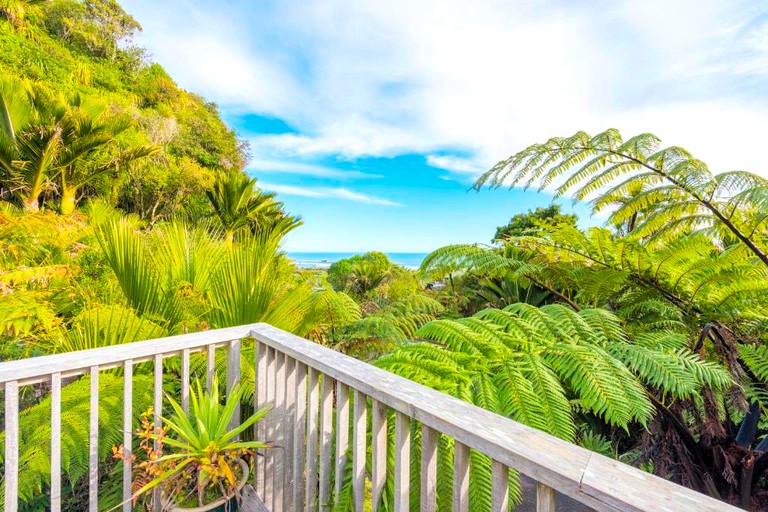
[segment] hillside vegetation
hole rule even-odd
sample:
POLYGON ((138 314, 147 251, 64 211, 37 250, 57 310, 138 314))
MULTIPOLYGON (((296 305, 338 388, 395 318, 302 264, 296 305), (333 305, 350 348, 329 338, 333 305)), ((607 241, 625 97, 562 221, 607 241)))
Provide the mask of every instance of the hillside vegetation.
MULTIPOLYGON (((626 139, 616 130, 548 140, 506 158, 476 181, 475 188, 508 186, 552 188, 609 215, 604 227, 578 228, 576 216, 562 214, 556 204, 514 216, 497 230, 490 245, 450 245, 429 254, 418 273, 396 266, 382 253, 368 253, 334 263, 327 273, 298 270, 280 249, 284 237, 303 222, 245 172, 249 149, 221 119, 215 105, 183 89, 132 40, 141 26, 113 0, 0 0, 0 361, 114 345, 175 334, 263 321, 321 343, 492 411, 749 510, 768 510, 768 350, 765 344, 768 325, 768 180, 744 171, 714 173, 682 148, 664 146, 650 133, 626 139)), ((26 387, 21 395, 21 511, 45 511, 50 489, 50 400, 45 384, 26 387)), ((68 379, 62 391, 62 462, 64 510, 87 510, 88 377, 68 379)), ((119 371, 108 370, 100 382, 100 499, 104 510, 117 505, 121 496, 120 461, 113 460, 111 449, 122 438, 122 383, 119 371)), ((491 464, 485 456, 471 452, 470 509, 490 510, 491 464)), ((439 437, 438 510, 451 509, 453 440, 439 437)), ((136 419, 148 409, 152 367, 136 365, 134 381, 136 419)), ((243 411, 253 411, 253 343, 243 342, 243 411)), ((412 421, 412 503, 419 503, 420 427, 412 421)), ((170 358, 164 361, 164 391, 177 396, 182 369, 170 358)), ((352 510, 350 470, 333 510, 352 510)), ((518 474, 510 473, 511 504, 521 500, 518 474)), ((205 360, 196 356, 191 361, 193 377, 205 374, 205 360)), ((389 473, 382 503, 392 508, 392 477, 389 473)), ((217 361, 220 382, 225 382, 223 361, 217 361)))

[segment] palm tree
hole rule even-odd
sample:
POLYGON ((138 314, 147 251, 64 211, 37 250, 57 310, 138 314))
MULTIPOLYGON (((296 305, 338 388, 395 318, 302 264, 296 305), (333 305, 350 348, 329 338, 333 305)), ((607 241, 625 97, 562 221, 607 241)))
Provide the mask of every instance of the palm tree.
MULTIPOLYGON (((60 130, 55 122, 42 124, 40 113, 35 104, 35 98, 41 91, 32 92, 21 82, 5 78, 0 80, 0 167, 3 171, 2 178, 4 187, 17 197, 26 211, 37 211, 39 207, 39 197, 43 191, 46 179, 55 165, 56 157, 60 147, 60 130)), ((63 115, 60 109, 53 108, 50 113, 53 120, 63 115)))
POLYGON ((235 233, 247 227, 251 224, 258 213, 274 204, 274 194, 266 193, 256 188, 256 180, 239 171, 230 171, 221 175, 215 182, 211 190, 206 191, 209 200, 224 229, 225 239, 228 246, 232 245, 235 233))
POLYGON ((76 197, 79 189, 101 175, 130 162, 147 156, 157 151, 157 146, 142 145, 126 148, 119 148, 116 153, 107 151, 119 134, 130 128, 131 120, 123 115, 105 119, 102 107, 86 104, 78 94, 70 101, 68 111, 61 123, 62 145, 57 164, 59 171, 61 190, 61 213, 67 215, 73 213, 76 203, 76 197))

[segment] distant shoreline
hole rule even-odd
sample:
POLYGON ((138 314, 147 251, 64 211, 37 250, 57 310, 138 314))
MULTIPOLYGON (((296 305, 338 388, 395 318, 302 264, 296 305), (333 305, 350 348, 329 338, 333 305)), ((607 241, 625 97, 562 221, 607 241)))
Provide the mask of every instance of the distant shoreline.
MULTIPOLYGON (((331 264, 337 261, 351 257, 355 255, 361 255, 365 252, 286 252, 287 256, 300 268, 307 269, 327 270, 331 264)), ((389 253, 385 253, 393 263, 409 269, 418 269, 421 263, 428 253, 414 253, 393 252, 389 253)))

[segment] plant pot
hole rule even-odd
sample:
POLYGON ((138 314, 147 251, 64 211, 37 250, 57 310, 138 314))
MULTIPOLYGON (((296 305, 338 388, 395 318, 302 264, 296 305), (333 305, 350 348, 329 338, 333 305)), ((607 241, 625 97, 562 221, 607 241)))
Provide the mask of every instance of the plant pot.
MULTIPOLYGON (((234 511, 238 509, 231 507, 227 509, 226 506, 229 502, 235 503, 235 497, 222 497, 208 504, 202 506, 189 508, 181 507, 174 507, 169 510, 169 512, 211 512, 219 510, 225 510, 234 511)), ((247 483, 250 473, 250 469, 248 465, 244 460, 240 459, 239 464, 243 475, 237 485, 237 493, 238 495, 243 488, 247 483)))

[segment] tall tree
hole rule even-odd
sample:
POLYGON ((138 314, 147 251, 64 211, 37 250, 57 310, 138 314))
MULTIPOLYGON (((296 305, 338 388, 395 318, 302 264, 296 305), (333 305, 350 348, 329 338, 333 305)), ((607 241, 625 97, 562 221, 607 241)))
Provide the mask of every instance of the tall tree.
POLYGON ((506 225, 498 227, 493 241, 500 241, 513 236, 520 236, 528 234, 532 231, 544 225, 555 226, 561 224, 575 225, 578 219, 577 215, 573 214, 565 214, 561 213, 561 207, 557 204, 552 204, 546 207, 539 207, 534 210, 514 215, 506 225))

